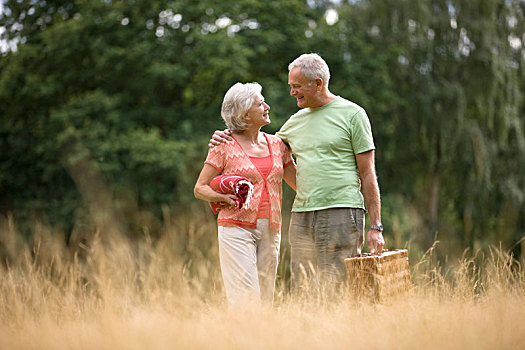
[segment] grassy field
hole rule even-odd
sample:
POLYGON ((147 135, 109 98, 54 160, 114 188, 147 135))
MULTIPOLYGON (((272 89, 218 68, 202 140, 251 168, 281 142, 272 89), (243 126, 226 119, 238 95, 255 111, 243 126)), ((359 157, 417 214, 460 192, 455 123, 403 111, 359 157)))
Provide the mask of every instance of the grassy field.
POLYGON ((442 267, 434 261, 431 249, 420 261, 411 261, 414 288, 402 298, 384 304, 352 303, 344 294, 333 298, 292 298, 283 283, 279 283, 274 307, 228 310, 223 293, 212 225, 186 227, 184 232, 169 226, 161 239, 154 242, 146 238, 133 241, 99 233, 66 247, 59 235, 41 226, 35 227, 35 241, 30 245, 18 240, 16 229, 8 222, 3 224, 0 231, 5 263, 0 268, 0 349, 248 349, 525 349, 525 277, 519 263, 503 251, 495 248, 484 254, 478 253, 472 259, 466 258, 442 267))

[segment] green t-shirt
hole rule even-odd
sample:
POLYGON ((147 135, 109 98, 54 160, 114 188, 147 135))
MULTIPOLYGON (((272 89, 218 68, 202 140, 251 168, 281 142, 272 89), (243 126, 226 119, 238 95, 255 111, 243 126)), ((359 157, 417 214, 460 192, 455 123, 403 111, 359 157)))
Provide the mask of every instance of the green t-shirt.
POLYGON ((375 149, 369 119, 364 109, 356 104, 338 96, 331 102, 321 107, 313 109, 307 108, 302 109, 288 119, 276 135, 288 144, 296 158, 297 168, 297 191, 292 211, 299 212, 317 210, 338 207, 365 208, 363 196, 359 190, 359 175, 355 158, 355 154, 375 149))

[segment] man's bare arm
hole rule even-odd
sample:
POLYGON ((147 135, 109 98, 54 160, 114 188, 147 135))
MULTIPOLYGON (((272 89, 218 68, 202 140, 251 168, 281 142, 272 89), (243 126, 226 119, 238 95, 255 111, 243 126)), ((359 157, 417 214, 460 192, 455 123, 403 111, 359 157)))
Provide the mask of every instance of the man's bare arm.
MULTIPOLYGON (((365 198, 371 225, 377 225, 381 223, 381 216, 380 193, 376 175, 374 159, 374 150, 356 154, 356 160, 361 180, 363 193, 365 198)), ((384 239, 381 231, 370 229, 367 234, 367 237, 371 253, 381 253, 384 245, 384 239)))
POLYGON ((295 162, 291 162, 291 163, 287 165, 284 169, 284 171, 283 178, 288 185, 295 191, 296 191, 296 167, 295 162))

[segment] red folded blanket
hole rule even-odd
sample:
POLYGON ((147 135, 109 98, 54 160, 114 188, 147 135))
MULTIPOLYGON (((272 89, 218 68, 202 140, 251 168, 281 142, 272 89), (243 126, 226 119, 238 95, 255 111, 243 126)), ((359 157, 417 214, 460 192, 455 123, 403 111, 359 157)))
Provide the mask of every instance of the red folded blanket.
MULTIPOLYGON (((249 205, 253 189, 253 184, 247 179, 245 177, 232 175, 219 175, 214 177, 210 183, 210 187, 215 191, 224 194, 234 194, 238 197, 235 202, 237 208, 241 208, 245 205, 249 205)), ((226 205, 222 202, 210 202, 210 206, 216 215, 220 209, 226 205)))

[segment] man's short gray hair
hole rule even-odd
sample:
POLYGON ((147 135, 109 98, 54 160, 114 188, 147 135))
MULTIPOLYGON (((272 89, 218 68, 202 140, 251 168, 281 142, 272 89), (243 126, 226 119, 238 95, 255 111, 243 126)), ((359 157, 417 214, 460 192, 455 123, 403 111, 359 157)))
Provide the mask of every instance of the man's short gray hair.
POLYGON ((290 71, 295 67, 299 67, 306 78, 311 82, 315 81, 316 78, 322 78, 324 85, 328 88, 330 76, 329 68, 327 64, 324 60, 320 55, 313 53, 308 54, 303 54, 297 58, 289 64, 288 69, 290 71))
POLYGON ((257 96, 261 94, 262 86, 257 83, 235 83, 226 93, 222 104, 221 115, 229 129, 233 132, 241 133, 246 130, 245 115, 252 106, 257 96))

